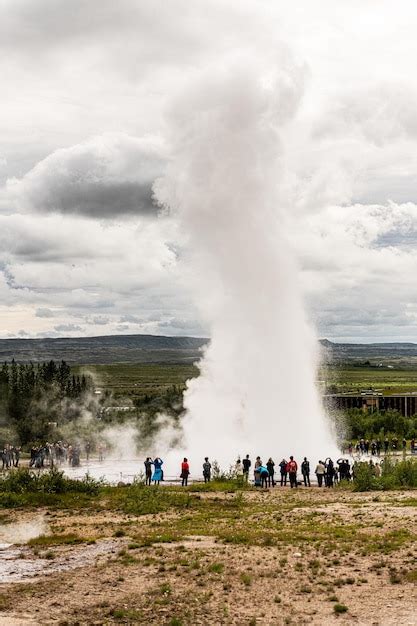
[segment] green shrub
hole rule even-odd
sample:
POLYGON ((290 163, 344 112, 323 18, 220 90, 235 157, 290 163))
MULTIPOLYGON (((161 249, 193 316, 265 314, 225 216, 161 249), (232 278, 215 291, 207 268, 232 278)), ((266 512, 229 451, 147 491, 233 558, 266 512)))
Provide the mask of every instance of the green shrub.
POLYGON ((127 513, 138 515, 153 514, 165 511, 171 508, 188 508, 199 502, 198 496, 193 496, 187 491, 183 489, 172 487, 147 486, 137 483, 116 492, 113 488, 109 488, 108 492, 113 504, 116 508, 120 508, 127 513))
POLYGON ((252 582, 252 577, 250 574, 246 573, 242 573, 240 577, 241 580, 243 584, 247 587, 251 586, 252 582))
POLYGON ((224 570, 224 564, 219 562, 215 562, 210 565, 208 569, 209 572, 221 574, 224 570))
POLYGON ((82 543, 87 541, 86 539, 79 537, 72 533, 61 535, 41 535, 37 537, 30 539, 27 543, 27 545, 34 546, 39 546, 62 545, 74 545, 82 543))
POLYGON ((5 494, 17 494, 40 493, 50 494, 81 493, 92 495, 98 494, 100 487, 102 483, 87 476, 80 480, 67 478, 62 471, 54 469, 41 473, 25 468, 22 468, 8 473, 7 475, 0 477, 0 493, 5 494))
POLYGON ((404 459, 396 461, 386 456, 384 460, 381 464, 381 476, 376 478, 374 468, 365 462, 358 463, 355 468, 354 490, 356 491, 387 490, 405 487, 408 488, 413 488, 417 487, 417 459, 404 459))
POLYGON ((382 465, 382 479, 385 486, 392 482, 397 486, 410 487, 417 487, 417 463, 415 459, 405 459, 394 463, 388 456, 382 465))
POLYGON ((374 489, 378 489, 378 484, 375 476, 373 471, 371 467, 368 463, 364 462, 356 464, 355 469, 354 490, 363 492, 364 491, 369 491, 374 489))

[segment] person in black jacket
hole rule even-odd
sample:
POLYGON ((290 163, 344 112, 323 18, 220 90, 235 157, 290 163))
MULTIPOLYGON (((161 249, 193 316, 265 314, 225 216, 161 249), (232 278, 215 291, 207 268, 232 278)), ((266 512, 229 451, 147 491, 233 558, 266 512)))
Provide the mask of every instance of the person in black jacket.
POLYGON ((301 465, 301 470, 305 486, 311 486, 310 483, 310 466, 309 462, 305 456, 304 459, 301 465))
POLYGON ((251 462, 249 456, 249 454, 247 454, 245 460, 244 458, 242 462, 243 468, 243 475, 245 482, 248 482, 249 472, 251 466, 251 462))
POLYGON ((153 462, 151 458, 152 457, 147 457, 145 461, 144 460, 145 472, 145 484, 147 485, 151 485, 152 471, 152 466, 153 462))
POLYGON ((280 463, 279 465, 280 469, 281 480, 280 482, 281 486, 285 486, 287 482, 287 462, 284 458, 280 463))
POLYGON ((268 486, 270 487, 274 487, 275 486, 274 475, 274 468, 275 464, 271 457, 270 457, 266 465, 267 468, 269 473, 268 482, 268 486))
POLYGON ((330 487, 329 488, 334 486, 334 466, 333 462, 331 458, 327 458, 325 462, 326 472, 325 477, 326 487, 330 487))

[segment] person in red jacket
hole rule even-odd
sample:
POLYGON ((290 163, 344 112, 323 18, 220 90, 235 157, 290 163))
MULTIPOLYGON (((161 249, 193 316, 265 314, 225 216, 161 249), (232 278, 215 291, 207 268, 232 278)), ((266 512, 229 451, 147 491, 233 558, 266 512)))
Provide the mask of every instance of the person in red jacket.
POLYGON ((297 485, 297 474, 298 466, 296 462, 293 457, 294 456, 290 456, 290 459, 287 465, 287 470, 290 482, 290 486, 291 488, 295 487, 296 489, 297 485))
POLYGON ((189 468, 188 459, 184 458, 182 463, 181 466, 181 470, 182 486, 187 486, 188 484, 188 477, 190 473, 189 468))

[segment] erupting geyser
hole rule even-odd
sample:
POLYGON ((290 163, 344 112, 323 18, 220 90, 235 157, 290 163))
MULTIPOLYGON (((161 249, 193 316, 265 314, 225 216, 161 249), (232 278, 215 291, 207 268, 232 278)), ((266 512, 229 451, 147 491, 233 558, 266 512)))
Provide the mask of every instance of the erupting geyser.
POLYGON ((265 462, 270 454, 277 462, 291 454, 310 457, 313 463, 335 451, 335 444, 316 389, 316 338, 306 319, 296 267, 282 229, 284 211, 288 210, 284 179, 285 147, 282 132, 292 120, 302 93, 301 73, 293 70, 263 79, 258 70, 238 63, 220 72, 205 73, 177 103, 170 118, 173 157, 166 175, 154 185, 157 201, 177 216, 188 243, 183 262, 191 269, 189 279, 202 315, 209 325, 211 342, 200 364, 201 376, 189 382, 185 396, 186 418, 184 424, 185 448, 192 462, 191 473, 201 473, 202 458, 207 455, 227 468, 239 455, 260 454, 265 462))

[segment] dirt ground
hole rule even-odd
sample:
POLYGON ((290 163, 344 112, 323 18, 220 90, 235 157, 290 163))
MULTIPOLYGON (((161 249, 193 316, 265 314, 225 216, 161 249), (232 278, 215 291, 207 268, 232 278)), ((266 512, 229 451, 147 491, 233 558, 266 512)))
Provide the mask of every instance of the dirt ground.
POLYGON ((24 624, 165 624, 173 626, 202 624, 294 624, 417 625, 417 497, 415 492, 396 492, 361 494, 352 492, 299 489, 296 493, 286 489, 275 488, 266 492, 249 491, 242 494, 200 493, 200 499, 210 501, 203 520, 201 513, 186 508, 152 515, 136 516, 114 511, 90 510, 68 511, 64 510, 6 511, 9 540, 14 527, 19 529, 20 545, 3 545, 0 553, 0 625, 17 626, 24 624), (42 529, 41 538, 22 542, 22 529, 31 527, 33 519, 42 529), (218 513, 229 504, 224 519, 218 513))

